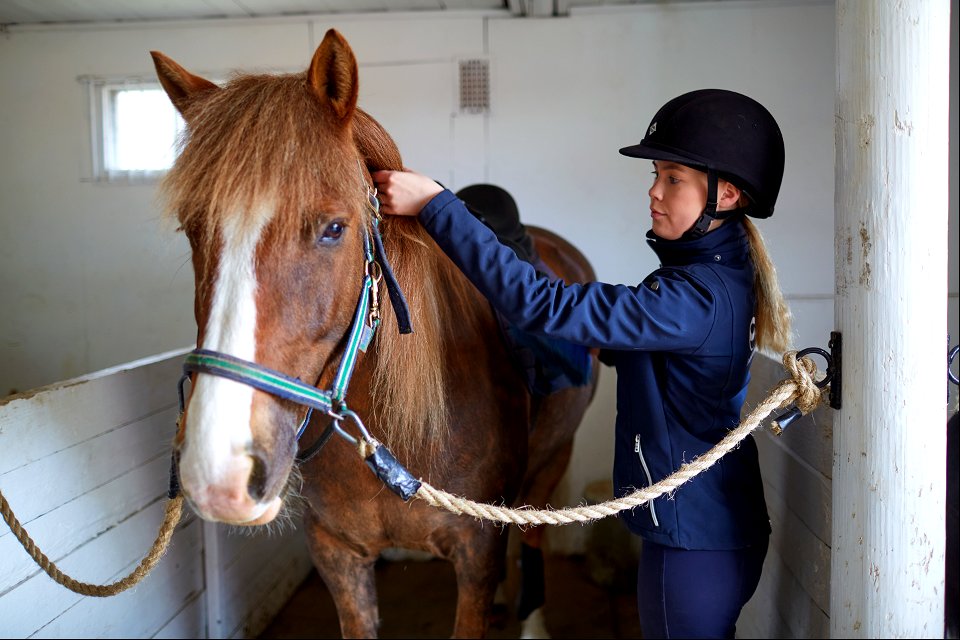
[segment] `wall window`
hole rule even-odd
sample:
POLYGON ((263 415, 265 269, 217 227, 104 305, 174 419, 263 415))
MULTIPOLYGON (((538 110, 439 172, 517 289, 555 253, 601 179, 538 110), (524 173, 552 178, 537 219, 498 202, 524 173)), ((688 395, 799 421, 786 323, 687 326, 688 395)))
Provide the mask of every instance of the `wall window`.
POLYGON ((171 167, 175 158, 177 139, 185 124, 158 82, 135 79, 113 80, 98 78, 82 78, 88 87, 91 125, 92 177, 94 181, 123 183, 155 180, 171 167))

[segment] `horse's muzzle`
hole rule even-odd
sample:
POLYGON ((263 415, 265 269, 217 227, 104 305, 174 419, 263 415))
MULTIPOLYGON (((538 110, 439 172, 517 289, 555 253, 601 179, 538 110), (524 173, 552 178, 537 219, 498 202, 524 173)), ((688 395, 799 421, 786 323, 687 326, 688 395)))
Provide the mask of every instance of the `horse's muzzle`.
POLYGON ((231 459, 228 466, 222 468, 214 475, 198 473, 190 465, 190 455, 182 455, 181 459, 180 480, 181 490, 197 514, 205 520, 241 525, 263 524, 273 519, 280 510, 283 500, 279 497, 265 500, 267 489, 267 466, 260 457, 252 455, 237 456, 231 459))

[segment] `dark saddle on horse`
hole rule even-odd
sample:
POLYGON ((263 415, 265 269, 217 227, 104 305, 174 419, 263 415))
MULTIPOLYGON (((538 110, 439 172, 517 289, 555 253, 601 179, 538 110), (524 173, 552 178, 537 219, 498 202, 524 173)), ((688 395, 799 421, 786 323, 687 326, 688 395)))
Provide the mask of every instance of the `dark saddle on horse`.
MULTIPOLYGON (((496 313, 503 337, 514 362, 524 376, 529 392, 535 396, 546 396, 568 387, 585 385, 590 381, 592 364, 589 349, 584 346, 542 336, 521 330, 496 313)), ((520 220, 516 204, 508 192, 494 185, 478 184, 462 188, 457 194, 470 212, 493 231, 501 243, 512 249, 519 258, 531 264, 542 274, 554 281, 558 277, 538 255, 533 240, 520 220)))

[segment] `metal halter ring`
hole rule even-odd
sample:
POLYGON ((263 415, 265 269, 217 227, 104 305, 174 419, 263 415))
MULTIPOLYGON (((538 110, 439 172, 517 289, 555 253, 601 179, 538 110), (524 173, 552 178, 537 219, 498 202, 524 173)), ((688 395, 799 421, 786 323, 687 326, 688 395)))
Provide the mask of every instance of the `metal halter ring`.
POLYGON ((802 350, 797 353, 797 360, 811 354, 815 354, 819 355, 825 359, 827 365, 825 375, 823 379, 815 383, 818 388, 824 388, 829 384, 833 377, 834 372, 833 367, 833 360, 830 354, 822 348, 814 347, 810 347, 802 350))
POLYGON ((383 277, 382 268, 379 262, 375 261, 367 262, 367 273, 376 284, 379 284, 383 277))

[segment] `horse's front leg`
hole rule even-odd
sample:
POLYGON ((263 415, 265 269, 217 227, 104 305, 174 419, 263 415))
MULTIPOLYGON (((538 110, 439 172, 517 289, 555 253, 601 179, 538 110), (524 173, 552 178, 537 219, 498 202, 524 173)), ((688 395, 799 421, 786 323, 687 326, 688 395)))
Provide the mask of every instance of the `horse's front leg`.
POLYGON ((463 536, 450 558, 455 570, 458 590, 457 605, 453 633, 453 638, 482 638, 486 634, 496 589, 503 572, 503 565, 506 549, 507 533, 500 528, 487 523, 463 536))
POLYGON ((309 509, 304 519, 306 524, 308 545, 314 564, 332 597, 337 609, 341 632, 343 638, 377 638, 379 619, 374 567, 378 555, 367 556, 359 553, 331 535, 320 526, 317 516, 309 509))
MULTIPOLYGON (((525 528, 521 533, 520 582, 520 591, 517 606, 517 617, 521 624, 521 638, 550 638, 546 625, 544 611, 546 584, 544 571, 543 540, 547 530, 547 524, 525 528)), ((572 443, 562 447, 550 461, 538 471, 535 477, 526 487, 522 497, 524 503, 540 509, 546 508, 549 499, 567 468, 572 452, 572 443)))

